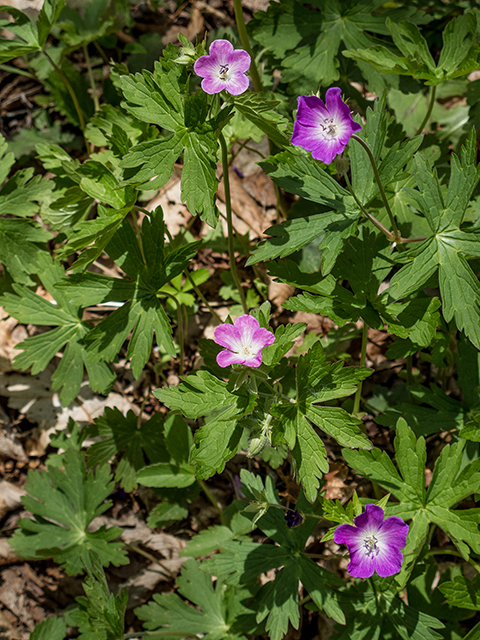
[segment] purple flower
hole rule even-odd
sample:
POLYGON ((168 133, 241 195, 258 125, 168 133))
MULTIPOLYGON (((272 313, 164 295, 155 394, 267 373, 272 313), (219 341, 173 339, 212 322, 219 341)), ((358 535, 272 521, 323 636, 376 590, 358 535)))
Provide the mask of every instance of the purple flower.
POLYGON ((285 514, 284 519, 288 528, 294 528, 300 526, 303 522, 303 516, 300 511, 296 510, 289 510, 285 514))
POLYGON ((246 91, 249 85, 249 80, 245 73, 249 68, 251 63, 250 55, 242 49, 234 50, 233 45, 227 40, 219 39, 214 41, 210 47, 210 54, 202 56, 194 63, 194 70, 197 75, 203 78, 201 86, 204 91, 209 94, 219 93, 224 89, 232 95, 239 95, 246 91))
POLYGON ((297 99, 298 103, 297 119, 295 123, 291 141, 293 145, 299 146, 312 153, 313 158, 320 160, 327 164, 331 163, 334 158, 343 151, 353 133, 363 128, 353 120, 348 106, 341 100, 341 89, 336 86, 327 90, 326 95, 326 107, 322 100, 316 96, 302 96, 297 99))
POLYGON ((251 367, 260 367, 262 360, 261 350, 274 342, 275 336, 271 332, 264 328, 260 328, 257 319, 249 315, 242 315, 236 319, 233 325, 227 323, 219 326, 215 329, 214 336, 214 341, 218 344, 226 348, 218 354, 216 359, 219 366, 225 368, 232 364, 242 364, 251 367))
POLYGON ((384 512, 382 508, 373 504, 366 504, 366 511, 354 519, 355 526, 344 523, 337 528, 334 535, 334 543, 347 545, 350 556, 348 571, 352 577, 363 578, 370 578, 376 570, 378 576, 385 577, 393 575, 401 570, 403 555, 400 550, 405 546, 409 527, 401 518, 393 516, 383 520, 384 512))

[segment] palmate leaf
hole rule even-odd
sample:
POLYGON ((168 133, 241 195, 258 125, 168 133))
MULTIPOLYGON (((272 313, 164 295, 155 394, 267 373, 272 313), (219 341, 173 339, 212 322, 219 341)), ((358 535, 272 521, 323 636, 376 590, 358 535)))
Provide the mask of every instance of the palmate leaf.
POLYGON ((175 593, 154 594, 153 600, 149 604, 136 609, 136 615, 144 622, 144 626, 153 640, 163 638, 171 640, 182 635, 195 637, 200 635, 208 640, 246 640, 242 632, 256 632, 256 625, 250 609, 242 603, 251 599, 255 592, 255 588, 227 586, 217 579, 215 591, 213 587, 211 577, 199 569, 198 564, 195 560, 188 560, 183 566, 182 573, 177 582, 180 594, 194 604, 196 608, 192 607, 175 593), (244 625, 234 622, 240 616, 244 625))
POLYGON ((11 21, 7 18, 0 20, 0 28, 8 30, 17 36, 17 39, 0 39, 0 63, 5 63, 12 59, 32 52, 39 51, 41 47, 38 40, 38 35, 36 27, 27 15, 19 10, 9 6, 0 6, 1 13, 8 13, 14 19, 11 21))
POLYGON ((19 528, 11 539, 11 543, 16 552, 23 557, 30 559, 52 558, 64 567, 68 574, 77 575, 84 570, 84 564, 88 564, 90 551, 97 553, 103 565, 107 566, 111 563, 117 566, 128 562, 125 552, 121 548, 122 544, 114 541, 122 531, 115 527, 106 529, 105 525, 93 532, 88 530, 90 523, 111 506, 111 502, 106 499, 113 490, 113 484, 108 465, 99 468, 95 471, 86 471, 82 455, 70 449, 64 455, 64 470, 51 467, 46 471, 30 471, 27 478, 26 494, 22 499, 23 506, 32 513, 33 519, 25 518, 19 521, 19 528))
POLYGON ((130 224, 123 220, 104 249, 130 279, 114 278, 92 273, 76 274, 62 282, 59 286, 67 298, 84 307, 110 301, 124 302, 121 306, 93 329, 87 336, 87 351, 93 362, 113 361, 132 331, 126 358, 130 358, 133 374, 138 378, 150 356, 154 332, 157 344, 161 344, 170 355, 174 355, 175 349, 171 335, 170 323, 157 295, 161 287, 187 267, 199 243, 192 243, 167 252, 164 243, 164 226, 162 210, 158 208, 149 218, 144 218, 140 240, 142 249, 130 224))
POLYGON ((255 407, 257 395, 249 392, 242 387, 236 392, 228 391, 228 383, 218 379, 207 371, 200 371, 195 374, 187 376, 180 385, 155 390, 154 395, 171 409, 179 411, 188 418, 196 419, 200 417, 206 417, 205 424, 195 432, 195 448, 192 454, 191 462, 197 466, 196 475, 201 478, 207 478, 223 470, 226 462, 236 453, 243 429, 238 423, 240 419, 252 412, 255 407))
POLYGON ((456 17, 449 22, 443 33, 444 45, 437 66, 430 53, 427 42, 416 25, 406 21, 395 22, 387 18, 386 23, 392 35, 394 43, 403 56, 399 55, 383 45, 377 45, 366 49, 361 47, 344 52, 345 56, 358 61, 366 62, 378 71, 385 73, 392 73, 426 80, 427 85, 438 85, 450 79, 467 74, 478 67, 478 63, 480 59, 480 49, 474 40, 477 27, 477 19, 476 14, 472 12, 456 17))
POLYGON ((56 391, 61 388, 60 399, 64 405, 70 404, 76 397, 83 379, 84 368, 86 368, 92 389, 101 393, 108 393, 115 379, 114 374, 105 363, 95 363, 86 350, 83 341, 92 327, 81 320, 81 309, 64 296, 57 284, 64 276, 64 270, 59 262, 52 262, 49 256, 42 254, 37 260, 36 271, 42 283, 55 301, 55 305, 20 284, 13 284, 15 294, 7 293, 2 297, 2 304, 9 314, 24 324, 40 324, 57 328, 50 331, 28 338, 16 346, 23 351, 15 357, 14 363, 21 371, 31 368, 34 375, 44 370, 57 353, 65 346, 61 360, 52 378, 52 389, 56 391))
MULTIPOLYGON (((201 565, 201 569, 217 575, 227 584, 235 585, 256 582, 259 574, 279 567, 283 567, 277 574, 275 580, 264 585, 256 596, 255 602, 257 623, 266 621, 266 629, 273 640, 280 640, 287 631, 289 622, 297 629, 299 621, 298 596, 299 580, 308 592, 315 604, 338 622, 344 623, 344 617, 335 594, 330 585, 337 586, 342 583, 335 575, 322 568, 302 553, 315 525, 316 518, 306 517, 302 525, 294 529, 286 529, 283 509, 271 508, 257 521, 257 526, 270 538, 276 542, 277 546, 246 541, 223 540, 221 552, 201 565)), ((265 486, 260 478, 242 469, 241 476, 244 492, 247 498, 254 502, 257 495, 266 495, 271 504, 280 504, 271 480, 268 476, 265 486)), ((296 506, 299 509, 311 512, 313 508, 301 494, 296 506)))
MULTIPOLYGON (((308 90, 304 87, 328 86, 339 78, 337 53, 340 46, 348 50, 368 47, 379 41, 366 33, 388 34, 383 14, 373 13, 381 4, 381 0, 363 0, 347 7, 340 1, 317 0, 315 4, 318 11, 307 10, 297 1, 288 0, 277 5, 272 4, 266 12, 257 12, 249 25, 249 30, 253 38, 282 61, 282 80, 302 91, 308 90)), ((408 17, 415 19, 415 12, 404 9, 403 17, 407 11, 408 17)), ((362 70, 368 69, 367 65, 360 64, 362 70)))
MULTIPOLYGON (((102 437, 102 441, 94 442, 88 450, 87 457, 88 464, 93 467, 107 462, 114 456, 119 456, 119 462, 115 476, 115 479, 125 491, 130 492, 137 487, 136 472, 148 462, 166 462, 171 458, 165 447, 165 440, 162 432, 163 422, 161 414, 156 414, 149 420, 139 427, 137 416, 130 410, 125 417, 117 408, 112 409, 107 407, 104 414, 95 420, 93 424, 87 427, 87 436, 102 437)), ((181 419, 177 416, 171 416, 170 422, 174 421, 177 425, 181 419)))
POLYGON ((439 586, 440 591, 447 599, 450 604, 461 608, 480 611, 480 576, 477 574, 472 580, 468 580, 463 576, 456 576, 453 581, 445 582, 439 586))
POLYGON ((122 104, 128 112, 145 122, 156 124, 171 133, 162 138, 142 143, 131 148, 121 162, 126 183, 138 185, 148 184, 149 189, 161 187, 171 176, 174 164, 183 151, 182 196, 193 215, 198 214, 211 226, 215 227, 218 220, 218 211, 215 204, 215 195, 218 183, 216 176, 216 158, 219 146, 213 131, 217 128, 216 119, 208 120, 207 96, 203 92, 188 96, 184 89, 187 79, 183 66, 175 63, 175 59, 179 54, 175 46, 169 45, 160 61, 156 61, 154 73, 147 71, 131 76, 122 76, 122 90, 126 101, 122 104))
POLYGON ((448 323, 454 317, 458 328, 463 331, 477 348, 480 348, 480 286, 466 258, 479 256, 478 231, 462 231, 461 226, 467 205, 480 176, 480 167, 475 166, 476 155, 475 136, 473 130, 462 150, 461 161, 453 155, 452 168, 446 199, 442 195, 437 176, 431 174, 422 156, 417 155, 415 159, 415 176, 419 190, 407 189, 417 208, 425 217, 430 227, 432 235, 413 249, 398 257, 398 262, 405 265, 391 278, 389 293, 391 298, 397 300, 419 289, 438 270, 443 316, 448 323))
POLYGON ((356 231, 356 224, 361 215, 361 211, 348 191, 344 189, 321 167, 320 163, 306 157, 288 152, 283 152, 261 163, 262 168, 280 186, 287 191, 326 206, 325 213, 302 218, 293 219, 267 229, 266 233, 274 237, 264 242, 254 252, 246 264, 254 264, 261 261, 289 255, 323 234, 326 234, 319 246, 323 256, 322 273, 327 274, 332 268, 345 240, 356 231))
POLYGON ((320 343, 316 343, 308 353, 300 358, 296 373, 297 400, 289 403, 274 403, 271 408, 271 413, 276 419, 274 423, 274 441, 285 443, 292 451, 298 477, 305 491, 306 496, 311 502, 315 500, 319 486, 319 480, 328 469, 324 445, 312 425, 316 426, 345 446, 371 448, 371 444, 359 427, 361 422, 338 407, 325 407, 318 404, 353 394, 359 382, 370 374, 369 369, 358 367, 343 368, 343 361, 333 365, 328 363, 320 343))
POLYGON ((431 482, 426 492, 425 487, 425 462, 426 458, 425 441, 423 437, 416 439, 413 432, 404 420, 400 419, 397 424, 397 435, 395 441, 395 447, 398 471, 388 455, 375 447, 371 452, 344 450, 343 455, 349 466, 378 483, 398 499, 399 503, 389 503, 386 507, 387 514, 399 516, 406 520, 412 519, 406 547, 403 551, 405 560, 402 570, 396 579, 401 585, 405 585, 412 570, 419 552, 428 532, 428 526, 431 521, 443 529, 450 537, 464 557, 468 559, 469 547, 476 553, 480 551, 478 524, 480 519, 475 510, 453 510, 453 507, 470 495, 480 491, 480 461, 476 460, 461 468, 465 440, 450 446, 445 446, 436 462, 431 482))

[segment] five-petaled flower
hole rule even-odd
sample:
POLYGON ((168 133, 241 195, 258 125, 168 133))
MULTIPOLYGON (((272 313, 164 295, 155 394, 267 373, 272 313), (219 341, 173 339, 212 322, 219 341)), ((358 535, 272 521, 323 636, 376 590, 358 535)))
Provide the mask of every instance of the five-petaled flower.
POLYGON ((331 163, 334 158, 343 151, 353 133, 358 131, 363 127, 353 120, 349 108, 341 98, 341 89, 336 86, 327 90, 326 95, 326 107, 322 100, 316 96, 302 96, 297 99, 298 105, 298 110, 291 141, 293 145, 299 146, 312 153, 313 158, 320 160, 327 164, 331 163))
POLYGON ((394 516, 384 519, 384 512, 382 508, 373 504, 366 504, 366 511, 354 519, 355 526, 348 524, 343 524, 336 528, 334 536, 335 543, 347 545, 350 556, 348 571, 352 577, 363 578, 370 578, 376 570, 378 576, 385 577, 393 575, 401 570, 403 555, 400 550, 405 546, 409 527, 401 518, 394 516))
POLYGON ((251 63, 250 55, 245 51, 241 49, 234 50, 233 46, 228 40, 218 39, 213 42, 210 47, 209 54, 200 57, 194 64, 194 70, 197 75, 203 78, 201 86, 204 91, 209 94, 215 94, 220 92, 224 89, 232 95, 239 95, 246 91, 249 84, 249 80, 245 73, 249 68, 251 63))
POLYGON ((275 336, 268 330, 260 327, 257 319, 249 315, 242 315, 236 319, 233 325, 228 323, 220 325, 215 329, 214 336, 214 341, 226 349, 217 354, 217 362, 220 367, 224 368, 234 364, 240 364, 252 367, 260 367, 262 360, 262 349, 274 342, 275 336))

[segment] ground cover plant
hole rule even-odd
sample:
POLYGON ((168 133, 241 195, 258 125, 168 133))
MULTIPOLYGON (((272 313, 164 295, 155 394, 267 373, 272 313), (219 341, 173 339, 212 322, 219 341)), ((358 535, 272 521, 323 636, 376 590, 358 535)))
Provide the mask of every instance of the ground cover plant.
POLYGON ((5 638, 106 640, 196 638, 215 640, 314 638, 410 640, 480 638, 480 453, 480 172, 477 127, 480 119, 480 11, 475 3, 292 0, 244 6, 200 3, 132 5, 124 0, 93 0, 81 7, 58 0, 47 0, 33 18, 15 7, 1 7, 0 67, 5 87, 25 82, 26 117, 22 127, 7 110, 1 139, 0 238, 2 345, 2 539, 1 630, 5 638), (35 586, 14 596, 20 573, 18 566, 35 586), (155 27, 138 36, 139 23, 155 27))

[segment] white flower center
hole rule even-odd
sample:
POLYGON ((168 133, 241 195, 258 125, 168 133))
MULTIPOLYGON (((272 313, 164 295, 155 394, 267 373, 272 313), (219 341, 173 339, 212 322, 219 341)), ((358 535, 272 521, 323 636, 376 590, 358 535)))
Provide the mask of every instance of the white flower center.
POLYGON ((319 126, 321 126, 326 137, 335 137, 337 134, 337 124, 335 123, 333 118, 325 118, 323 122, 324 123, 319 126))
POLYGON ((380 550, 378 546, 378 540, 374 535, 370 535, 370 536, 364 539, 364 547, 366 551, 366 555, 369 556, 374 555, 372 554, 378 555, 378 554, 380 550))
POLYGON ((219 78, 222 80, 226 80, 228 75, 229 69, 229 68, 228 64, 222 64, 224 65, 220 65, 219 74, 219 78))
POLYGON ((246 357, 251 357, 256 355, 256 351, 254 349, 251 344, 242 344, 240 349, 239 354, 246 357))

